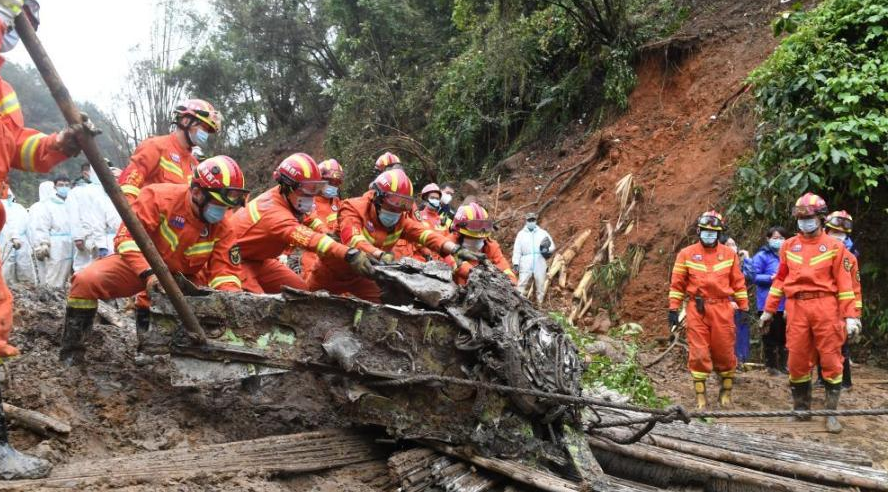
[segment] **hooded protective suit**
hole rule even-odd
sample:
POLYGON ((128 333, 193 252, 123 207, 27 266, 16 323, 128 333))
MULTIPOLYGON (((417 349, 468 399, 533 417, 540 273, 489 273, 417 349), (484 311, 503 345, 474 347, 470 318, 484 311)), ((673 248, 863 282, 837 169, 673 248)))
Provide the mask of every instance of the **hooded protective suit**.
POLYGON ((518 288, 520 292, 525 293, 531 280, 535 281, 534 290, 538 304, 543 302, 544 287, 547 268, 546 259, 541 255, 540 246, 545 239, 550 241, 549 252, 554 252, 555 244, 548 232, 537 225, 532 231, 526 226, 517 233, 513 248, 512 265, 517 265, 519 272, 519 281, 518 288))
POLYGON ((16 203, 13 194, 10 190, 8 199, 2 200, 6 211, 7 221, 0 234, 0 258, 2 258, 2 276, 8 284, 22 283, 36 285, 37 281, 36 273, 32 257, 32 252, 28 238, 28 211, 20 204, 16 203), (16 243, 20 245, 18 249, 13 248, 16 243))
MULTIPOLYGON (((46 206, 46 202, 54 195, 54 186, 52 181, 42 181, 38 188, 38 201, 31 205, 28 210, 28 241, 32 251, 39 244, 35 241, 36 233, 36 223, 35 219, 43 213, 42 209, 46 206)), ((37 282, 42 285, 46 283, 46 262, 44 261, 35 259, 34 263, 37 277, 37 282)))
POLYGON ((113 251, 113 239, 121 222, 120 218, 110 199, 102 187, 93 169, 90 176, 91 184, 80 185, 71 190, 66 201, 71 222, 72 243, 80 239, 84 242, 82 250, 74 248, 73 271, 78 272, 98 258, 106 255, 113 251))
POLYGON ((73 246, 71 234, 71 222, 66 202, 54 193, 44 204, 32 218, 34 230, 33 242, 35 251, 45 245, 49 247, 49 257, 44 260, 45 272, 45 284, 51 287, 64 287, 71 272, 73 257, 73 246))

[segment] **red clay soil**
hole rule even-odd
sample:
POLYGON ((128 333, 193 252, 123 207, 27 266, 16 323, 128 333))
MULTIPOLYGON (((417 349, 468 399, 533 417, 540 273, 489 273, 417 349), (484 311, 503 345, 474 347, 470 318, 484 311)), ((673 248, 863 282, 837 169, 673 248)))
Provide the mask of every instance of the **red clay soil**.
MULTIPOLYGON (((502 192, 510 191, 513 197, 499 203, 500 217, 507 217, 517 207, 535 201, 539 188, 554 174, 575 165, 599 149, 599 138, 609 141, 606 152, 546 211, 540 222, 563 249, 578 232, 590 227, 594 233, 570 268, 567 290, 553 290, 549 296, 550 307, 570 311, 570 294, 599 246, 597 238, 603 219, 615 223, 619 214, 619 203, 614 192, 616 182, 631 172, 641 198, 633 213, 634 227, 615 241, 615 255, 620 256, 631 243, 645 248, 646 255, 638 276, 627 284, 619 310, 622 320, 640 322, 650 335, 666 329, 665 316, 669 275, 676 251, 690 242, 693 221, 700 212, 717 207, 731 182, 738 158, 752 151, 755 122, 748 94, 742 94, 746 75, 771 53, 776 43, 769 30, 775 2, 730 2, 711 5, 683 31, 694 34, 691 48, 660 48, 647 51, 637 70, 638 83, 630 98, 628 111, 600 131, 572 141, 568 137, 561 146, 562 159, 557 150, 530 153, 529 162, 552 163, 503 180, 502 192), (713 118, 727 102, 727 110, 713 118)), ((537 207, 530 207, 515 215, 498 234, 509 251, 524 212, 537 207)), ((563 182, 555 183, 539 203, 544 203, 563 182)), ((594 311, 579 322, 582 327, 590 322, 594 311)))

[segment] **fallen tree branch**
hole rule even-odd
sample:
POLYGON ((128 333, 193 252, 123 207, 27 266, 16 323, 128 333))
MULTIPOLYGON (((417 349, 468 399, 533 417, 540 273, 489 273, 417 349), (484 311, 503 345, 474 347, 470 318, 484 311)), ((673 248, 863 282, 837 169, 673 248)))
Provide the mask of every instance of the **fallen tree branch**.
POLYGON ((72 429, 70 425, 58 419, 33 410, 25 409, 3 402, 2 407, 7 416, 18 425, 33 431, 43 436, 49 436, 53 433, 64 434, 69 434, 72 429))

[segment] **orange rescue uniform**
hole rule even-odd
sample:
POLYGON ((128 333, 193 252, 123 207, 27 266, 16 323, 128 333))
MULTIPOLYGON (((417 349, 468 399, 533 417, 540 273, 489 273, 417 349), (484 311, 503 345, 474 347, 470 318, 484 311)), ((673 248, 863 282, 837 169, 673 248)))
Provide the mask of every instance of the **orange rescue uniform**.
POLYGON ((781 297, 786 297, 785 311, 787 319, 786 337, 789 354, 788 362, 790 381, 795 384, 810 381, 812 368, 819 360, 824 380, 834 384, 842 381, 843 358, 841 349, 846 337, 844 318, 857 317, 856 298, 852 273, 853 266, 843 242, 822 233, 815 237, 806 237, 800 234, 785 241, 779 253, 780 263, 763 310, 770 313, 776 312, 781 297))
MULTIPOLYGON (((339 197, 335 197, 331 199, 319 195, 315 199, 315 208, 312 214, 312 222, 316 221, 324 226, 322 231, 320 226, 311 227, 319 232, 331 233, 337 236, 339 231, 338 219, 338 215, 341 205, 341 201, 339 197)), ((301 258, 302 273, 304 277, 313 269, 319 259, 313 251, 304 251, 301 258)))
MULTIPOLYGON (((447 228, 442 223, 440 215, 430 207, 426 207, 416 212, 415 217, 427 227, 437 231, 447 236, 447 228)), ((427 248, 418 248, 414 254, 414 258, 420 261, 440 261, 441 257, 437 253, 433 252, 427 248)))
MULTIPOLYGON (((510 265, 509 261, 505 258, 499 245, 494 239, 487 238, 481 252, 487 256, 487 259, 503 272, 509 279, 513 285, 517 285, 518 280, 510 265)), ((467 284, 469 274, 474 267, 477 266, 478 262, 463 261, 458 267, 455 266, 456 260, 451 255, 444 260, 454 268, 454 282, 461 286, 467 284)), ((457 244, 459 237, 457 234, 450 234, 449 239, 457 244)))
POLYGON ((295 215, 285 196, 280 192, 280 187, 276 186, 265 192, 234 214, 233 225, 240 249, 244 279, 244 290, 256 293, 279 293, 283 285, 307 291, 307 286, 302 277, 277 260, 282 253, 298 247, 304 250, 303 258, 308 252, 344 259, 348 249, 325 234, 314 231, 302 223, 295 215))
POLYGON ((138 197, 141 189, 147 185, 165 183, 190 184, 193 173, 193 167, 197 166, 198 162, 189 149, 182 147, 179 142, 174 132, 167 135, 149 138, 140 143, 131 157, 128 165, 118 179, 121 189, 131 203, 138 197))
POLYGON ((669 310, 679 310, 683 300, 688 299, 686 314, 689 355, 688 366, 694 380, 705 380, 714 369, 724 378, 731 378, 737 363, 735 352, 736 331, 732 301, 736 302, 740 310, 749 310, 748 294, 737 253, 720 243, 712 248, 706 248, 699 242, 680 250, 673 267, 669 297, 669 310), (698 296, 703 301, 703 313, 697 309, 698 296))
MULTIPOLYGON (((439 252, 447 241, 446 237, 426 227, 407 213, 402 213, 399 221, 390 232, 379 222, 373 202, 372 192, 359 197, 342 201, 342 206, 339 215, 340 236, 343 244, 356 248, 374 257, 378 257, 381 252, 392 252, 396 243, 402 239, 411 245, 415 244, 421 247, 426 247, 439 252)), ((326 290, 335 294, 350 294, 363 299, 379 303, 381 294, 379 287, 371 280, 357 275, 343 259, 325 255, 306 279, 310 290, 326 290)))
MULTIPOLYGON (((0 78, 0 181, 7 181, 10 168, 24 171, 46 173, 61 162, 69 158, 62 150, 57 141, 58 134, 46 135, 36 130, 25 127, 20 104, 12 85, 0 78)), ((12 327, 13 309, 13 296, 0 275, 0 356, 13 353, 14 349, 7 344, 12 327)), ((5 225, 6 217, 5 209, 0 204, 0 229, 5 225)), ((0 56, 0 67, 5 60, 0 56)))
MULTIPOLYGON (((142 188, 138 198, 133 204, 133 211, 142 223, 170 270, 222 291, 241 291, 240 257, 232 224, 232 217, 229 212, 223 220, 215 224, 206 224, 197 217, 192 210, 188 184, 156 184, 142 188), (205 277, 197 277, 204 270, 205 277)), ((115 240, 116 254, 98 260, 73 276, 68 301, 68 307, 80 309, 96 309, 98 299, 108 299, 132 296, 145 289, 147 278, 142 278, 150 266, 125 225, 121 225, 115 240)), ((139 307, 148 307, 145 299, 140 297, 139 307)))

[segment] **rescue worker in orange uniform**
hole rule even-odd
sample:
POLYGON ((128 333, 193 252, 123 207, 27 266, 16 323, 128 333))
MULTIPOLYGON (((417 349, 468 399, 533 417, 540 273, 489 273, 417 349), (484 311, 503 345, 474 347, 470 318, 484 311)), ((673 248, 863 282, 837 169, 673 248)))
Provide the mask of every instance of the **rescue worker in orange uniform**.
MULTIPOLYGON (((98 134, 96 128, 84 118, 84 123, 71 126, 57 133, 47 135, 33 129, 25 127, 21 106, 14 88, 0 77, 0 182, 7 181, 10 168, 31 172, 47 172, 63 161, 78 154, 80 150, 76 139, 78 133, 98 134)), ((9 480, 42 478, 53 468, 51 463, 43 459, 21 453, 9 444, 6 415, 0 404, 0 478, 9 480)), ((34 0, 0 0, 0 37, 2 41, 0 52, 8 52, 17 44, 18 36, 14 29, 14 18, 24 12, 36 30, 39 24, 39 3, 34 0)), ((0 276, 0 358, 19 356, 19 350, 8 342, 13 323, 13 297, 2 278, 0 276)), ((6 223, 6 211, 0 203, 0 229, 6 223)), ((0 66, 6 60, 0 56, 0 66)))
MULTIPOLYGON (((498 243, 490 237, 493 231, 493 222, 484 208, 476 203, 472 203, 458 207, 451 229, 450 239, 459 245, 471 251, 482 253, 486 256, 487 260, 501 270, 509 279, 513 285, 517 285, 518 280, 510 265, 509 261, 505 258, 498 243)), ((478 261, 462 261, 454 268, 454 282, 460 285, 466 285, 471 269, 478 265, 478 261)))
MULTIPOLYGON (((859 334, 861 326, 855 306, 855 296, 850 263, 846 248, 842 242, 824 233, 823 226, 828 210, 825 200, 811 193, 807 193, 796 201, 791 214, 796 218, 800 233, 784 242, 779 252, 780 264, 768 296, 761 319, 762 326, 767 326, 777 309, 781 297, 786 297, 785 311, 787 319, 786 337, 787 341, 789 376, 794 410, 811 410, 811 375, 813 366, 819 361, 825 384, 827 409, 837 409, 841 391, 843 359, 841 349, 847 336, 853 339, 859 334)), ((827 417, 827 431, 835 433, 841 432, 841 425, 836 417, 827 417)))
MULTIPOLYGON (((372 183, 372 192, 359 197, 343 201, 339 221, 342 243, 367 253, 375 260, 384 264, 393 264, 396 260, 392 250, 396 242, 401 238, 420 247, 427 247, 443 256, 452 254, 457 261, 482 261, 486 256, 460 246, 439 233, 425 226, 410 215, 413 205, 413 185, 403 170, 396 169, 383 172, 372 183)), ((381 294, 379 287, 370 279, 355 276, 348 264, 340 258, 324 256, 306 279, 310 290, 326 290, 335 294, 348 294, 379 303, 381 294)))
MULTIPOLYGON (((849 264, 855 298, 855 306, 856 316, 859 320, 862 316, 863 302, 858 260, 856 250, 849 236, 853 230, 853 218, 846 210, 829 213, 825 222, 825 232, 831 236, 843 242, 847 252, 846 256, 849 264)), ((853 387, 852 380, 849 342, 854 341, 849 338, 842 347, 843 363, 843 370, 842 387, 846 389, 853 387)), ((822 372, 819 379, 822 383, 822 372)))
MULTIPOLYGON (((315 218, 323 223, 323 232, 338 240, 339 227, 338 222, 338 216, 341 205, 340 188, 344 179, 344 173, 340 164, 336 159, 328 159, 318 164, 322 178, 327 184, 321 194, 315 197, 313 214, 315 218)), ((302 276, 306 277, 308 272, 312 270, 317 262, 317 256, 313 251, 305 250, 301 256, 302 276)))
MULTIPOLYGON (((398 156, 390 152, 385 152, 377 158, 374 167, 378 173, 382 173, 388 170, 398 169, 403 170, 403 164, 398 156)), ((417 248, 410 242, 403 238, 397 241, 392 249, 392 252, 396 259, 415 256, 417 248)), ((416 209, 414 203, 410 213, 414 216, 416 209)), ((373 184, 370 185, 371 194, 373 190, 373 184)))
MULTIPOLYGON (((244 177, 237 163, 228 156, 215 156, 196 166, 191 185, 170 183, 150 185, 142 189, 132 208, 146 229, 169 269, 193 279, 203 270, 209 273, 205 280, 210 287, 222 291, 241 291, 240 254, 230 212, 231 208, 243 206, 248 192, 244 187, 244 177)), ((97 301, 131 296, 141 292, 158 288, 158 280, 126 226, 122 224, 114 241, 116 253, 96 261, 74 275, 69 292, 60 358, 66 365, 79 365, 84 361, 84 339, 91 329, 97 308, 97 301)), ((140 330, 148 327, 136 325, 140 330)))
MULTIPOLYGON (((421 191, 420 195, 421 203, 418 209, 415 213, 415 217, 427 227, 443 233, 447 233, 448 229, 442 222, 442 219, 438 212, 441 196, 441 191, 437 184, 431 183, 425 186, 421 191)), ((420 248, 415 251, 414 258, 420 261, 440 261, 441 257, 426 248, 420 248)))
POLYGON ((193 153, 195 148, 205 148, 210 134, 220 131, 222 116, 208 102, 198 99, 191 99, 182 102, 173 109, 172 131, 167 135, 148 138, 141 143, 131 157, 129 164, 118 179, 122 191, 131 203, 139 196, 140 189, 151 184, 166 183, 189 184, 194 168, 200 163, 193 153))
POLYGON ((274 179, 279 185, 268 190, 235 214, 233 224, 242 259, 243 289, 255 293, 278 293, 286 286, 307 291, 307 286, 301 276, 279 261, 278 257, 283 251, 298 247, 322 256, 329 256, 348 263, 358 273, 368 277, 372 272, 372 265, 368 256, 354 248, 350 249, 325 234, 313 231, 302 223, 302 217, 311 211, 317 195, 327 187, 316 162, 306 154, 297 152, 283 160, 274 173, 274 179))
POLYGON ((387 170, 394 169, 399 169, 403 170, 402 162, 398 156, 390 152, 386 152, 379 156, 376 161, 374 167, 378 173, 382 173, 387 170))
POLYGON ((688 366, 694 382, 697 408, 705 408, 707 404, 705 383, 714 368, 721 379, 719 402, 721 407, 728 408, 732 405, 731 394, 734 373, 737 363, 735 352, 736 335, 734 318, 735 312, 732 302, 738 306, 739 310, 748 314, 748 294, 738 254, 718 241, 719 234, 725 230, 724 218, 714 210, 702 214, 697 221, 697 234, 700 241, 680 250, 673 267, 669 295, 669 325, 675 326, 679 324, 678 313, 683 301, 687 298, 686 323, 689 352, 688 366))

